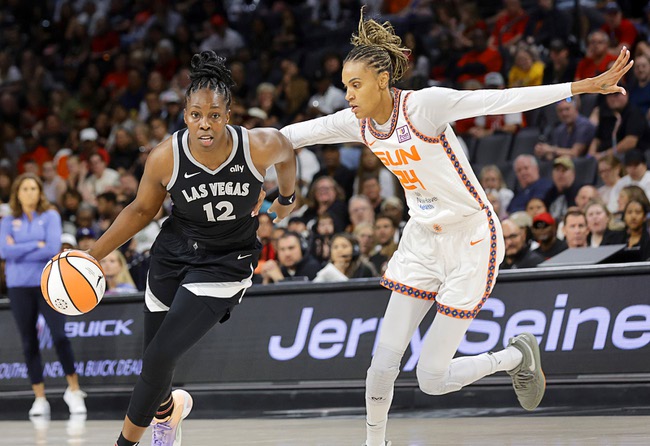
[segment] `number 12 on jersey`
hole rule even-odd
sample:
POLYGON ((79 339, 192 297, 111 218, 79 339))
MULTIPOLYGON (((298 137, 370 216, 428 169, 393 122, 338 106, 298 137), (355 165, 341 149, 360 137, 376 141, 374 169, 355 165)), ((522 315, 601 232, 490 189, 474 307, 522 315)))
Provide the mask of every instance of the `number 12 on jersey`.
POLYGON ((206 203, 203 207, 204 211, 206 212, 207 220, 211 222, 232 220, 236 219, 236 215, 232 214, 234 209, 233 204, 227 201, 221 201, 214 205, 214 207, 212 203, 206 203), (215 218, 213 207, 218 211, 222 213, 215 218))

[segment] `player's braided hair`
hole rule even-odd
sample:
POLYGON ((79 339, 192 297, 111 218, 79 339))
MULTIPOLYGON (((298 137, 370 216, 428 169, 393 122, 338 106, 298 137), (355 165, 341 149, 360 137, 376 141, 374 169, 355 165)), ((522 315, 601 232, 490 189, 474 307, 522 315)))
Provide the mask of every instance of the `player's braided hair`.
POLYGON ((186 91, 186 96, 200 89, 208 88, 225 97, 226 102, 226 106, 230 108, 232 97, 230 89, 235 84, 232 78, 231 72, 225 65, 225 58, 218 56, 214 51, 208 50, 192 56, 191 63, 191 71, 189 75, 191 82, 186 91))
POLYGON ((351 42, 354 47, 343 62, 359 61, 364 62, 378 74, 384 71, 388 72, 390 76, 389 85, 392 85, 402 77, 408 68, 408 55, 410 50, 402 46, 401 38, 395 34, 392 26, 388 21, 381 24, 372 19, 364 20, 362 7, 358 30, 357 34, 352 36, 351 42))

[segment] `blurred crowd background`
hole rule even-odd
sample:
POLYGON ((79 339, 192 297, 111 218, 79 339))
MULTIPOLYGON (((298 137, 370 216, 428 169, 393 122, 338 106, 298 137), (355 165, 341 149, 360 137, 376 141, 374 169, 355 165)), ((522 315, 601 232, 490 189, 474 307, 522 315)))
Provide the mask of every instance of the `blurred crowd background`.
MULTIPOLYGON (((631 50, 636 64, 624 80, 628 95, 579 96, 530 112, 497 116, 482 116, 453 123, 468 156, 504 226, 507 253, 502 268, 532 267, 566 249, 624 242, 628 261, 643 261, 650 257, 647 217, 650 207, 650 175, 647 171, 650 145, 650 6, 647 1, 531 0, 477 1, 453 0, 282 0, 95 0, 47 0, 40 2, 2 0, 0 10, 0 214, 10 215, 11 184, 19 173, 32 172, 42 177, 45 194, 62 217, 62 246, 87 250, 135 195, 149 151, 183 126, 183 111, 191 56, 208 48, 227 58, 234 80, 231 125, 280 127, 340 110, 347 106, 341 75, 342 62, 359 19, 361 3, 366 5, 365 16, 390 21, 411 52, 409 70, 396 88, 448 87, 469 90, 532 86, 592 77, 608 69, 624 45, 631 50)), ((290 219, 276 226, 265 212, 259 216, 259 236, 265 247, 254 280, 263 285, 288 280, 334 281, 381 275, 394 251, 408 217, 400 184, 370 151, 359 144, 308 147, 298 150, 298 204, 290 219)), ((149 249, 172 205, 167 201, 154 221, 111 258, 113 275, 109 294, 144 289, 149 249)), ((265 178, 270 201, 276 184, 272 169, 265 178)))

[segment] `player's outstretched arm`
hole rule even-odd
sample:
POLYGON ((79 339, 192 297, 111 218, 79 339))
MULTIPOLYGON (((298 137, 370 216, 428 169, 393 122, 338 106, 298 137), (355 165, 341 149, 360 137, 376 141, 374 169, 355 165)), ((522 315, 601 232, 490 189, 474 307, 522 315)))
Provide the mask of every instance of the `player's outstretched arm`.
POLYGON ((163 203, 167 192, 164 185, 171 175, 171 169, 174 164, 170 138, 159 145, 149 154, 136 196, 133 202, 123 209, 109 228, 95 243, 88 253, 98 260, 100 260, 130 239, 151 221, 159 210, 163 203))
POLYGON ((593 78, 589 78, 576 81, 571 84, 571 90, 573 94, 597 93, 604 94, 621 93, 626 94, 625 89, 617 84, 621 78, 630 70, 633 65, 633 60, 630 60, 630 51, 624 46, 615 62, 609 70, 593 78))

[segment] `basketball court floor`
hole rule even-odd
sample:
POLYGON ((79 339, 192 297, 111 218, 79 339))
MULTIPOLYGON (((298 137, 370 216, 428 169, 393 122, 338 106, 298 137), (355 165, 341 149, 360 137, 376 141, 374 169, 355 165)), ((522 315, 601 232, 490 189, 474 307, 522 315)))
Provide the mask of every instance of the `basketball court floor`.
MULTIPOLYGON (((477 416, 465 416, 467 411, 445 411, 397 413, 389 420, 389 437, 395 446, 467 445, 474 446, 517 445, 564 446, 593 445, 650 446, 650 415, 605 415, 573 416, 566 414, 535 415, 506 413, 502 416, 498 411, 485 412, 469 411, 477 416)), ((364 438, 364 419, 362 415, 340 415, 305 418, 293 418, 290 413, 282 417, 216 420, 186 419, 183 424, 183 446, 361 446, 364 438)), ((67 445, 112 446, 120 430, 121 422, 117 420, 92 420, 74 419, 31 422, 27 421, 0 421, 0 445, 46 445, 63 446, 67 445)), ((140 445, 151 446, 149 430, 140 445)))

